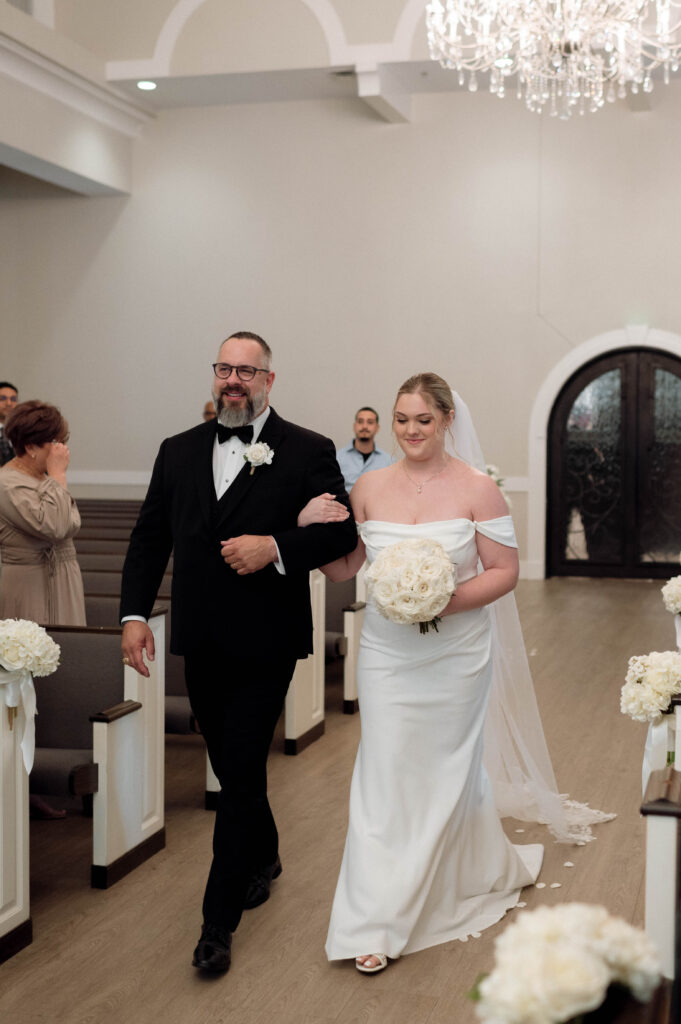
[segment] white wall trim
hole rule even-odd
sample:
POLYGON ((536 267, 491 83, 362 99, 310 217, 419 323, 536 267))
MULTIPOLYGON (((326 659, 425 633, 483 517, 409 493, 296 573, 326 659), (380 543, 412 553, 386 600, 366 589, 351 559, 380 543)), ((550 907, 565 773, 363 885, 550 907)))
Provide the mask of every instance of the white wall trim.
POLYGON ((144 125, 153 119, 152 115, 135 106, 126 98, 75 73, 8 37, 0 34, 0 74, 41 93, 127 136, 136 137, 144 125))
POLYGON ((424 18, 425 8, 425 0, 407 0, 399 20, 393 40, 394 61, 406 61, 410 59, 415 33, 424 18))
POLYGON ((652 348, 665 351, 681 359, 681 336, 644 325, 632 325, 596 336, 576 347, 553 367, 539 389, 531 413, 529 433, 529 458, 528 541, 527 578, 540 579, 545 577, 546 486, 547 480, 547 459, 546 448, 549 417, 556 399, 565 382, 582 366, 591 360, 610 351, 625 348, 652 348))
MULTIPOLYGON (((299 0, 315 17, 324 35, 329 51, 329 62, 331 67, 355 66, 370 67, 383 63, 409 60, 415 33, 423 16, 424 0, 408 0, 400 16, 393 40, 384 42, 349 44, 343 24, 331 0, 299 0)), ((148 78, 152 79, 170 76, 170 69, 173 53, 182 32, 189 19, 207 0, 179 0, 161 28, 152 57, 138 60, 109 61, 106 65, 107 77, 109 81, 148 78)))
MULTIPOLYGON (((109 61, 106 66, 107 78, 111 80, 126 80, 138 78, 157 78, 170 76, 170 67, 173 53, 183 29, 193 14, 204 4, 207 0, 179 0, 166 19, 157 40, 153 56, 147 59, 137 60, 109 61)), ((355 63, 352 55, 354 48, 348 47, 345 31, 337 12, 329 0, 300 0, 318 20, 329 49, 330 61, 331 66, 355 63)))

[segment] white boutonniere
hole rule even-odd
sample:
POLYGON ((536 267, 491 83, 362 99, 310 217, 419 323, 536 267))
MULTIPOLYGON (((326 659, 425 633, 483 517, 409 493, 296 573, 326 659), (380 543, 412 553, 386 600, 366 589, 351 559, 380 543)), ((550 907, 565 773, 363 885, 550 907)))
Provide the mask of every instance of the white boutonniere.
POLYGON ((274 454, 274 450, 270 448, 268 444, 264 442, 257 442, 248 446, 244 452, 244 460, 251 464, 250 475, 254 473, 256 467, 263 465, 271 465, 274 454))

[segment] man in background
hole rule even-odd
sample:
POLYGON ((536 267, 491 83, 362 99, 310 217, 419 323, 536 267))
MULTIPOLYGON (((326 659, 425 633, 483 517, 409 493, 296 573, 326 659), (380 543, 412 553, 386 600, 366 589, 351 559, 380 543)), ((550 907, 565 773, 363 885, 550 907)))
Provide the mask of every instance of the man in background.
POLYGON ((378 447, 373 440, 379 429, 379 416, 375 409, 366 406, 359 409, 355 417, 353 426, 354 440, 344 448, 338 449, 336 455, 345 483, 348 493, 360 475, 369 471, 386 467, 394 461, 391 455, 378 447))
POLYGON ((14 451, 11 444, 4 434, 4 425, 10 414, 16 406, 18 401, 18 392, 15 386, 8 382, 4 381, 0 383, 0 465, 3 465, 11 460, 14 456, 14 451))
POLYGON ((217 414, 214 403, 215 402, 209 401, 205 404, 202 416, 203 420, 207 422, 211 421, 215 419, 217 414))

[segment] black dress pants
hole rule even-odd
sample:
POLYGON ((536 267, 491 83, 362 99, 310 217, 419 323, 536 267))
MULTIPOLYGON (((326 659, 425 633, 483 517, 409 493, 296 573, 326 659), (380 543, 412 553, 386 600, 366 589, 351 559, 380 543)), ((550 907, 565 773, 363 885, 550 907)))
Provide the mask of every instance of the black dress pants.
POLYGON ((211 764, 220 784, 213 838, 213 858, 203 901, 204 921, 234 931, 239 923, 249 879, 255 871, 273 864, 278 857, 278 834, 267 796, 266 762, 272 738, 296 664, 295 656, 274 657, 267 654, 232 654, 228 642, 218 655, 185 655, 185 677, 191 706, 205 740, 211 764))

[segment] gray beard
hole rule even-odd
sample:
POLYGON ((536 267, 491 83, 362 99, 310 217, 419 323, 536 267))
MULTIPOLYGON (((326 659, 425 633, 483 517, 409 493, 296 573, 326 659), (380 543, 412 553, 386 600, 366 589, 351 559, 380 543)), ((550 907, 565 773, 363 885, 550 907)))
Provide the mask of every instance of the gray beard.
POLYGON ((234 409, 223 406, 218 409, 217 416, 218 422, 223 426, 232 428, 239 427, 249 424, 263 411, 266 406, 268 393, 264 392, 255 396, 246 396, 246 403, 243 409, 234 409))

